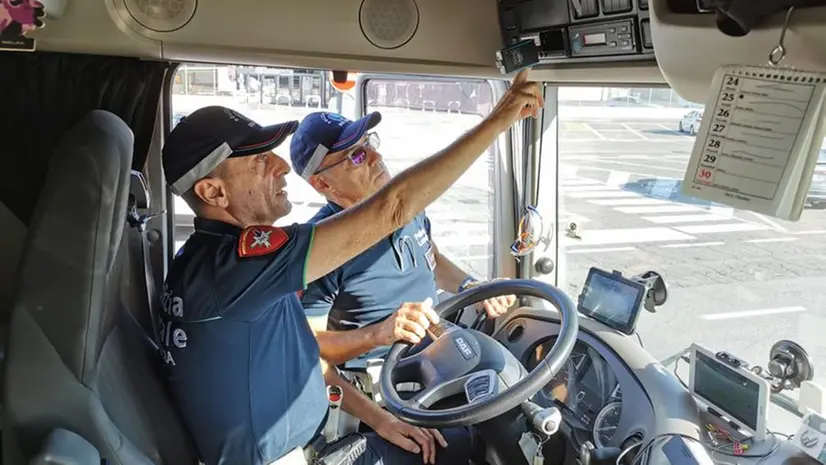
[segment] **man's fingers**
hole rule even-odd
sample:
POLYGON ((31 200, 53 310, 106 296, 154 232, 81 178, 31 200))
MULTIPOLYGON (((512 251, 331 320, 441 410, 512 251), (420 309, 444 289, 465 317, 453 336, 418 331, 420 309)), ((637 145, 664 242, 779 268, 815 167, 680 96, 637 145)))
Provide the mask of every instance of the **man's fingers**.
POLYGON ((402 341, 406 341, 411 343, 415 345, 420 343, 423 337, 418 336, 415 332, 410 331, 403 328, 397 328, 396 335, 397 339, 402 341))
POLYGON ((401 315, 401 317, 399 321, 406 325, 414 325, 412 326, 421 327, 424 331, 429 327, 431 323, 429 319, 425 313, 419 309, 410 309, 401 315))
POLYGON ((422 453, 425 463, 431 464, 435 464, 435 443, 433 437, 429 434, 425 433, 424 429, 416 427, 412 427, 409 436, 413 438, 422 448, 423 452, 422 453))
POLYGON ((526 82, 527 82, 528 74, 528 69, 523 69, 517 73, 512 82, 515 84, 526 82))
POLYGON ((408 451, 412 453, 417 454, 421 452, 421 449, 415 441, 407 437, 400 431, 395 431, 392 437, 391 442, 399 447, 408 451))
POLYGON ((430 433, 441 446, 441 447, 445 448, 448 446, 447 442, 441 433, 436 429, 428 429, 427 431, 430 433))
POLYGON ((434 325, 439 323, 440 319, 438 315, 431 307, 428 307, 423 309, 422 313, 427 320, 429 320, 429 324, 434 324, 434 325))

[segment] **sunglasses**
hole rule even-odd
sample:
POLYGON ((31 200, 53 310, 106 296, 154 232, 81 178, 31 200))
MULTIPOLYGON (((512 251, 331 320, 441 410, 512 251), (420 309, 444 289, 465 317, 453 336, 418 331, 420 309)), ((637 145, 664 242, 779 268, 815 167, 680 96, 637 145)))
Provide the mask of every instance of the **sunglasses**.
POLYGON ((369 133, 364 143, 353 150, 344 158, 326 167, 320 169, 315 172, 316 175, 328 170, 348 160, 352 163, 353 166, 358 166, 362 164, 367 160, 368 154, 367 150, 377 150, 380 144, 380 139, 376 133, 369 133))

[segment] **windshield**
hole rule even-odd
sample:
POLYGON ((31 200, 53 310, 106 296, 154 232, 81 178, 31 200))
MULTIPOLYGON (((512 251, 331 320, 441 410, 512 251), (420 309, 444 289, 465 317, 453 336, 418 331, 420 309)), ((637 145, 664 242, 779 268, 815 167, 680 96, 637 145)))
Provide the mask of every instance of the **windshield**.
MULTIPOLYGON (((767 366, 770 347, 779 339, 790 339, 802 345, 814 360, 826 360, 826 320, 823 313, 826 302, 826 174, 822 164, 815 169, 804 212, 799 222, 790 222, 685 196, 679 190, 702 114, 702 107, 683 100, 669 88, 637 88, 561 87, 559 93, 560 245, 564 258, 559 284, 575 298, 579 295, 591 265, 632 275, 652 270, 662 274, 669 288, 668 301, 655 315, 644 311, 637 328, 646 349, 661 360, 674 355, 696 341, 714 351, 727 350, 756 365, 767 366), (579 234, 565 234, 570 220, 580 224, 579 234), (615 106, 615 101, 626 96, 627 105, 615 106)), ((815 369, 815 382, 826 383, 826 371, 815 369)), ((826 163, 826 150, 822 150, 818 161, 826 163)))

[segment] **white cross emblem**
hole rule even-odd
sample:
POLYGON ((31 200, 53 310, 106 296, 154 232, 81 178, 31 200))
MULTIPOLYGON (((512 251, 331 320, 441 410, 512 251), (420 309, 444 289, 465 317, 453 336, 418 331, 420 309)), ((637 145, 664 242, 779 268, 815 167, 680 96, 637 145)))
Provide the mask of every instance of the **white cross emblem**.
POLYGON ((263 231, 257 229, 253 231, 253 242, 250 246, 250 248, 262 247, 269 248, 271 247, 270 240, 270 236, 273 231, 263 231))

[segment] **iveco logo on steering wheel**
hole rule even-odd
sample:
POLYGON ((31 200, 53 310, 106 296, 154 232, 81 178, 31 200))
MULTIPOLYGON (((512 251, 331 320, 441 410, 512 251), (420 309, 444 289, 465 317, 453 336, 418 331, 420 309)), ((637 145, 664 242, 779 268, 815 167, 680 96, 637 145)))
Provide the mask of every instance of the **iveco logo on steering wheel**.
POLYGON ((462 355, 466 360, 474 359, 476 355, 470 345, 463 337, 460 336, 453 338, 454 342, 462 355))

